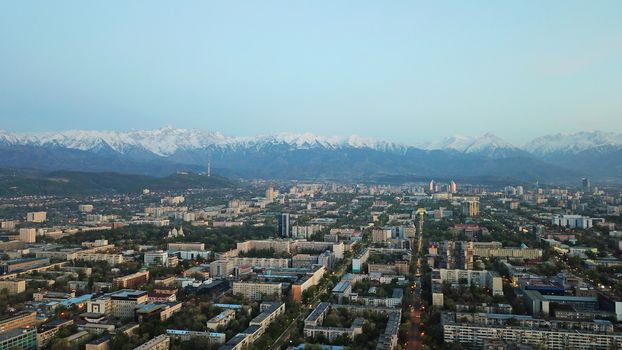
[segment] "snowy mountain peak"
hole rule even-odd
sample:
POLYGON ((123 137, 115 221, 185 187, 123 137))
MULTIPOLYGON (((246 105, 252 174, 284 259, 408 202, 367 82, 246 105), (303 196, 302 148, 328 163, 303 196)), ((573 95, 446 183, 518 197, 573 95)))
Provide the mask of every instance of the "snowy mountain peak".
POLYGON ((477 137, 472 137, 461 135, 457 135, 449 137, 437 142, 433 142, 426 145, 422 148, 429 150, 452 150, 464 153, 476 153, 488 150, 504 148, 515 150, 519 149, 493 134, 487 133, 477 137))
POLYGON ((622 134, 618 134, 610 132, 596 131, 591 132, 561 133, 536 138, 524 146, 527 151, 540 156, 544 156, 557 153, 565 153, 576 154, 588 150, 612 147, 618 148, 622 147, 622 134))
POLYGON ((518 148, 509 143, 502 139, 490 133, 487 133, 483 135, 474 139, 473 141, 465 151, 467 153, 475 153, 479 152, 492 150, 503 149, 518 150, 518 148))
POLYGON ((383 151, 403 151, 407 146, 394 143, 356 136, 352 136, 345 138, 335 136, 331 137, 318 136, 311 133, 296 134, 292 133, 283 133, 271 135, 262 135, 251 137, 234 137, 226 136, 218 132, 214 132, 198 129, 182 129, 166 126, 162 128, 151 130, 132 130, 125 132, 69 130, 70 131, 19 134, 0 131, 0 143, 16 145, 25 145, 55 147, 62 147, 84 151, 99 150, 108 148, 122 154, 135 150, 144 150, 159 156, 170 156, 181 150, 198 150, 212 148, 225 148, 229 149, 250 148, 259 148, 270 145, 287 145, 291 147, 302 149, 311 148, 327 148, 332 149, 348 147, 353 148, 366 148, 383 151))

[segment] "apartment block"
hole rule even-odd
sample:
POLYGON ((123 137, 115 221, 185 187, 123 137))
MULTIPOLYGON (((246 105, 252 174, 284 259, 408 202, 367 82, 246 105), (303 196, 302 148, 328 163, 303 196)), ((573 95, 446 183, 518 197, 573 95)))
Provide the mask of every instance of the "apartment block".
POLYGON ((0 316, 0 332, 6 332, 20 328, 30 327, 34 325, 36 320, 36 312, 32 311, 21 311, 16 313, 0 316))
POLYGON ((37 341, 36 337, 37 335, 35 326, 28 328, 18 328, 7 331, 0 334, 0 349, 5 349, 10 350, 14 349, 27 350, 35 350, 37 347, 37 341))
POLYGON ((265 258, 243 257, 235 257, 231 258, 224 258, 221 260, 225 260, 235 265, 248 265, 253 267, 268 268, 287 268, 289 265, 289 260, 282 258, 265 258))
POLYGON ((9 295, 13 295, 21 293, 25 291, 26 289, 26 281, 24 280, 0 280, 0 291, 6 289, 9 295))
POLYGON ((240 252, 247 252, 251 250, 267 250, 274 249, 275 252, 280 253, 290 253, 291 251, 290 247, 291 241, 287 240, 251 240, 248 241, 237 243, 237 250, 240 252))
POLYGON ((314 270, 300 281, 297 282, 292 285, 292 294, 293 300, 298 301, 302 301, 302 296, 304 292, 309 288, 318 284, 323 275, 326 273, 326 268, 322 266, 314 270))
POLYGON ((135 348, 133 349, 136 350, 168 350, 170 347, 170 339, 168 335, 162 334, 135 348))
POLYGON ((503 295, 502 279, 496 271, 480 270, 445 269, 434 269, 432 272, 432 282, 440 283, 447 282, 457 287, 458 285, 472 286, 489 289, 493 295, 503 295))
POLYGON ((508 247, 503 248, 499 247, 486 246, 479 243, 474 245, 474 255, 482 257, 492 258, 496 257, 514 259, 540 259, 542 256, 542 250, 534 248, 508 247))
POLYGON ((135 289, 147 283, 149 279, 149 271, 141 271, 128 275, 120 277, 114 278, 112 283, 114 287, 122 289, 135 289))
POLYGON ((365 249, 360 251, 355 254, 352 260, 352 272, 355 273, 360 273, 363 265, 366 263, 369 258, 370 252, 369 248, 365 248, 365 249))
POLYGON ((134 316, 135 310, 138 305, 143 304, 147 302, 148 298, 147 292, 143 291, 133 290, 121 290, 110 295, 110 298, 112 302, 112 316, 120 318, 133 318, 134 316))
POLYGON ((225 326, 234 319, 235 319, 235 311, 231 309, 227 309, 222 312, 208 320, 206 324, 208 329, 213 330, 217 330, 217 328, 221 326, 223 327, 225 326))
POLYGON ((226 333, 209 332, 205 332, 185 330, 171 329, 167 329, 166 333, 169 337, 173 339, 177 339, 183 341, 189 341, 194 338, 204 338, 208 339, 211 343, 220 344, 224 344, 226 340, 226 333))
POLYGON ((170 251, 204 251, 205 249, 205 244, 203 243, 190 242, 186 243, 168 243, 167 248, 170 251))
POLYGON ((475 200, 468 200, 461 203, 461 208, 463 215, 470 217, 475 217, 479 216, 479 201, 475 200))
POLYGON ((168 303, 147 303, 139 304, 135 309, 136 318, 138 322, 142 322, 148 319, 156 319, 162 321, 166 320, 173 316, 177 312, 181 310, 182 306, 182 302, 172 302, 168 303))
POLYGON ((35 268, 42 267, 50 264, 49 258, 40 258, 26 258, 10 260, 5 261, 1 263, 0 268, 0 273, 5 274, 15 273, 24 271, 35 268))
POLYGON ((81 253, 77 255, 76 260, 95 262, 105 262, 109 265, 114 266, 123 263, 124 260, 123 255, 119 254, 109 253, 81 253))
POLYGON ((234 282, 232 287, 233 291, 233 294, 239 294, 244 296, 249 299, 254 300, 264 300, 265 298, 272 299, 278 299, 282 293, 283 283, 252 282, 234 282))
POLYGON ((46 221, 47 219, 47 212, 41 211, 39 212, 28 212, 26 221, 28 222, 37 223, 42 223, 46 221))
POLYGON ((162 266, 168 266, 168 253, 164 251, 160 250, 159 251, 145 252, 144 257, 144 264, 146 267, 159 265, 162 266))
POLYGON ((19 231, 19 239, 21 242, 28 243, 35 243, 36 241, 36 229, 32 228, 20 228, 19 231))
POLYGON ((391 233, 392 233, 390 229, 374 229, 372 232, 372 240, 375 242, 384 242, 390 239, 391 237, 391 233))
POLYGON ((622 334, 611 332, 585 331, 566 329, 515 327, 504 325, 481 325, 466 323, 454 324, 443 324, 444 343, 451 343, 456 342, 467 345, 473 349, 483 349, 485 342, 501 340, 509 343, 530 345, 536 347, 544 345, 549 350, 584 349, 598 349, 605 350, 622 347, 622 334))

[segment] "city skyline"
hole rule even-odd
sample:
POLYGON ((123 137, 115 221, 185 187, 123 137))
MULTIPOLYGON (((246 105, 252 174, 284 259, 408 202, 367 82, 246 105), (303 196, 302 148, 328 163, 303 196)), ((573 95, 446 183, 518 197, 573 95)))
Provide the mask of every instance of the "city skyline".
POLYGON ((547 3, 493 4, 482 6, 454 2, 430 5, 402 2, 381 5, 369 3, 311 4, 271 3, 221 4, 197 3, 172 7, 163 3, 125 4, 120 12, 118 3, 87 5, 70 2, 29 6, 28 2, 0 4, 0 33, 5 52, 0 57, 0 117, 4 131, 33 132, 79 129, 106 130, 151 129, 165 125, 219 131, 227 135, 246 136, 287 132, 326 135, 358 135, 408 144, 414 139, 429 142, 453 135, 480 136, 488 131, 518 146, 541 135, 598 130, 622 132, 622 105, 616 93, 622 88, 622 30, 618 18, 620 2, 601 2, 597 6, 577 1, 556 1, 547 3))

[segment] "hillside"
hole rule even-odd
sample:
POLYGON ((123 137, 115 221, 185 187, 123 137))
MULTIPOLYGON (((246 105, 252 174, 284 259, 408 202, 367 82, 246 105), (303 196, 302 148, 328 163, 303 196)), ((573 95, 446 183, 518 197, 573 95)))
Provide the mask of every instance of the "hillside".
POLYGON ((110 172, 96 173, 72 171, 65 171, 43 172, 35 170, 13 169, 0 169, 0 196, 27 195, 82 195, 120 193, 139 193, 146 188, 157 191, 179 191, 191 188, 203 188, 212 189, 234 187, 240 185, 234 181, 218 176, 209 177, 197 174, 171 175, 164 177, 157 177, 142 175, 133 175, 110 172))

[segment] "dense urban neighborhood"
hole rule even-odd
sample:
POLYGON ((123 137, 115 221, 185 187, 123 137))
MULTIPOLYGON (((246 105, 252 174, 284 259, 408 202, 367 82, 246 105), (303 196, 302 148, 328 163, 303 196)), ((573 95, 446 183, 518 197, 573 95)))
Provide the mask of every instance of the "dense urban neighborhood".
MULTIPOLYGON (((143 189, 138 192, 71 196, 41 194, 6 196, 1 199, 0 350, 73 349, 99 350, 118 349, 462 349, 610 349, 622 346, 622 281, 622 231, 615 231, 621 225, 622 199, 619 188, 598 188, 585 178, 569 188, 535 184, 458 184, 453 180, 397 184, 273 181, 233 181, 182 190, 143 189)), ((210 172, 201 174, 178 173, 175 177, 211 177, 210 172)))

